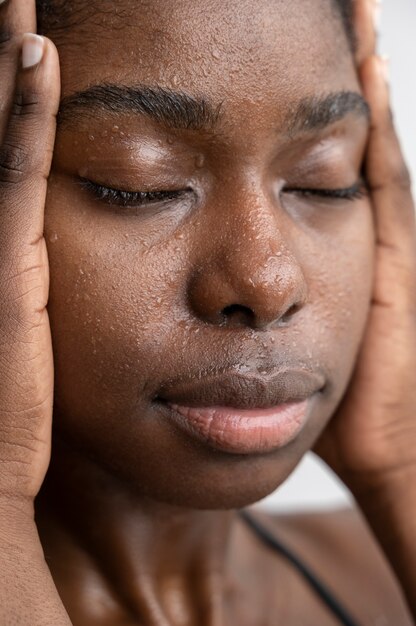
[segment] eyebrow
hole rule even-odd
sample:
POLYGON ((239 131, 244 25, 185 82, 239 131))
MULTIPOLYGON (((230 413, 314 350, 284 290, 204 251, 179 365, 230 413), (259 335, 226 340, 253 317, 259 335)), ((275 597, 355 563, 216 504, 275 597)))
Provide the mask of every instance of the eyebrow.
POLYGON ((58 124, 65 125, 83 116, 96 117, 97 113, 104 113, 123 114, 130 113, 147 116, 154 121, 174 129, 183 129, 194 130, 213 129, 217 124, 221 115, 221 103, 215 106, 202 97, 196 97, 180 91, 175 91, 161 87, 139 86, 130 86, 110 84, 99 84, 64 98, 61 102, 58 117, 58 124))
MULTIPOLYGON (((158 123, 173 129, 204 130, 214 130, 223 117, 223 102, 214 104, 204 97, 194 96, 184 92, 171 90, 160 86, 153 87, 144 85, 132 86, 105 83, 92 86, 62 99, 58 116, 59 126, 69 125, 84 117, 96 118, 100 114, 124 114, 131 113, 145 116, 158 123)), ((341 91, 321 96, 308 97, 296 102, 285 116, 282 130, 289 135, 307 131, 321 130, 351 114, 369 119, 370 115, 369 105, 358 92, 341 91)))
POLYGON ((362 95, 357 92, 347 91, 335 92, 322 97, 315 96, 303 99, 294 107, 289 111, 285 121, 286 131, 289 134, 295 134, 299 132, 317 130, 321 130, 334 123, 343 119, 348 115, 353 115, 359 118, 370 119, 370 107, 362 95))

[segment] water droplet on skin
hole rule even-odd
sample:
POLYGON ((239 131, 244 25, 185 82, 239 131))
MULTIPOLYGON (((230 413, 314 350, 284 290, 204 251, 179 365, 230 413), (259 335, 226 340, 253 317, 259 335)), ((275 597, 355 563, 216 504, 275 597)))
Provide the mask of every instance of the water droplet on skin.
POLYGON ((51 243, 55 243, 58 239, 58 237, 57 233, 51 233, 50 237, 49 235, 49 240, 51 243))
POLYGON ((176 86, 179 84, 179 77, 176 75, 175 74, 172 78, 172 83, 175 87, 176 86))
POLYGON ((119 131, 119 127, 118 125, 114 125, 112 128, 112 132, 116 133, 117 132, 119 131))
POLYGON ((79 274, 82 275, 86 274, 85 273, 83 269, 81 267, 79 270, 79 274))
POLYGON ((89 140, 92 141, 96 140, 95 139, 94 135, 90 134, 89 136, 89 140))
POLYGON ((276 255, 277 257, 281 257, 282 256, 282 252, 280 251, 276 253, 276 255))
POLYGON ((211 53, 214 59, 215 59, 219 60, 221 57, 220 52, 215 48, 213 49, 212 49, 211 53))
POLYGON ((202 168, 204 164, 205 160, 205 158, 203 154, 200 154, 196 156, 195 161, 195 166, 198 168, 202 168))

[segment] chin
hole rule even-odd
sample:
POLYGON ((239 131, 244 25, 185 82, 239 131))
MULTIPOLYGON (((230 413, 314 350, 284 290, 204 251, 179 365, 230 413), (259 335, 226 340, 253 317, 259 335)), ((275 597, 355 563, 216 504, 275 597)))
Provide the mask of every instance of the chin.
MULTIPOLYGON (((100 482, 110 484, 117 490, 128 492, 136 498, 194 510, 227 510, 243 508, 261 500, 279 488, 296 467, 306 452, 310 450, 326 421, 320 413, 315 414, 297 437, 285 446, 264 453, 250 454, 238 454, 217 449, 174 428, 167 428, 165 422, 147 419, 128 420, 121 415, 116 419, 112 416, 96 418, 96 424, 91 416, 66 422, 71 428, 62 428, 66 416, 61 413, 55 420, 55 430, 60 425, 60 440, 66 442, 73 462, 80 465, 79 471, 101 476, 100 482)), ((67 467, 62 450, 52 446, 52 465, 67 467)))
POLYGON ((217 453, 214 462, 195 465, 180 475, 171 475, 163 482, 152 480, 145 485, 142 477, 130 473, 128 481, 138 497, 143 496, 151 500, 177 507, 198 510, 225 510, 240 509, 251 505, 267 497, 282 485, 301 460, 306 450, 295 445, 268 455, 248 456, 236 456, 217 453))

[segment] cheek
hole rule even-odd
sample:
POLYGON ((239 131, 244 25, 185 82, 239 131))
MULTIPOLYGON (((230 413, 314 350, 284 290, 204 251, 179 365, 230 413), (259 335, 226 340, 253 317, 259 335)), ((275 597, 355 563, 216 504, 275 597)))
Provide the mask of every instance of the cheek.
POLYGON ((171 347, 175 327, 181 314, 179 296, 181 288, 184 261, 171 242, 162 243, 151 249, 145 248, 131 230, 126 238, 126 227, 110 229, 96 220, 91 224, 88 217, 65 218, 59 210, 59 225, 50 211, 48 223, 49 242, 48 246, 51 270, 51 283, 49 309, 53 341, 56 377, 55 390, 55 403, 61 414, 82 422, 115 415, 132 413, 141 397, 150 397, 152 384, 156 389, 160 380, 176 367, 171 347))
POLYGON ((308 268, 309 282, 311 290, 310 305, 315 328, 310 332, 313 351, 317 351, 323 361, 334 394, 338 398, 342 395, 350 377, 364 332, 371 299, 374 264, 374 231, 370 208, 367 203, 359 203, 348 223, 344 223, 336 236, 330 236, 323 241, 319 252, 309 255, 308 268))

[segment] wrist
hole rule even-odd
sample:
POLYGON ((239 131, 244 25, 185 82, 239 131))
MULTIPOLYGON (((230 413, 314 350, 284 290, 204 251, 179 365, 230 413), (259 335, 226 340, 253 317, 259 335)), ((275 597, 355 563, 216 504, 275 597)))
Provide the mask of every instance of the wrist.
POLYGON ((358 504, 398 578, 401 584, 414 618, 416 619, 416 467, 406 466, 399 469, 367 477, 353 492, 358 504))
POLYGON ((397 465, 384 470, 360 472, 348 472, 343 478, 344 482, 352 492, 358 503, 366 504, 373 506, 395 506, 403 503, 403 499, 407 500, 412 497, 416 500, 416 464, 409 464, 405 465, 397 465))
POLYGON ((0 497, 0 554, 2 555, 3 565, 7 557, 11 565, 23 554, 30 558, 32 563, 44 567, 45 563, 44 553, 35 519, 33 501, 17 498, 6 498, 0 497))
POLYGON ((34 517, 34 503, 28 500, 18 498, 0 497, 0 624, 29 624, 33 626, 71 626, 71 622, 60 597, 45 559, 44 553, 34 517))
POLYGON ((33 500, 26 498, 7 496, 0 496, 0 539, 7 537, 11 539, 14 537, 18 539, 27 536, 31 536, 34 532, 37 534, 34 511, 34 504, 33 500))

